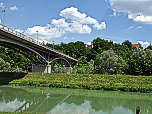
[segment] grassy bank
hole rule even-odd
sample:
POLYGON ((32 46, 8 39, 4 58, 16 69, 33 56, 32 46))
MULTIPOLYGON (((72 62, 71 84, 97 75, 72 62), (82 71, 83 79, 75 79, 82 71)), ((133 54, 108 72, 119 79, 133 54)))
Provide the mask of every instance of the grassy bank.
POLYGON ((9 82, 9 85, 13 85, 30 86, 51 87, 68 88, 75 88, 100 90, 104 90, 121 91, 142 92, 152 92, 152 76, 139 76, 121 75, 112 75, 88 74, 43 74, 43 75, 40 73, 28 73, 24 78, 16 80, 9 82))
POLYGON ((27 113, 19 112, 17 113, 13 112, 15 113, 11 112, 8 112, 4 111, 2 112, 0 112, 0 114, 38 114, 36 113, 29 112, 27 113))

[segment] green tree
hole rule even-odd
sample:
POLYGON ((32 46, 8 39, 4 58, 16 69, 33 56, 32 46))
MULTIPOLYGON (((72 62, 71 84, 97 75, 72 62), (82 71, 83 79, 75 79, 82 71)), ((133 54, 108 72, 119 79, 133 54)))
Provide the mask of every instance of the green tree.
POLYGON ((150 74, 151 70, 150 65, 151 67, 151 52, 147 51, 146 52, 142 49, 138 48, 140 49, 135 50, 131 57, 128 59, 128 63, 129 67, 128 70, 130 71, 127 71, 131 74, 136 75, 144 75, 144 74, 146 75, 150 74))
POLYGON ((57 65, 55 64, 54 68, 54 72, 57 73, 59 73, 59 69, 57 65))
POLYGON ((150 42, 150 45, 146 48, 143 50, 145 51, 149 49, 150 50, 152 50, 152 46, 150 42))
POLYGON ((63 65, 62 72, 65 73, 66 73, 66 69, 65 65, 63 65))
POLYGON ((0 59, 0 70, 7 71, 9 71, 10 67, 11 69, 10 63, 6 62, 1 58, 0 59))
POLYGON ((132 51, 132 44, 129 40, 125 40, 122 44, 127 45, 130 51, 131 49, 132 51))
POLYGON ((102 66, 104 67, 104 73, 113 74, 119 73, 123 73, 124 71, 124 69, 125 71, 127 67, 124 67, 127 65, 123 59, 117 55, 116 55, 112 49, 111 49, 107 51, 105 51, 103 52, 101 58, 100 58, 102 62, 102 66))
POLYGON ((88 64, 87 59, 87 57, 83 56, 81 56, 78 60, 78 64, 81 68, 82 65, 87 65, 88 64))
POLYGON ((88 61, 88 70, 87 68, 88 73, 92 74, 93 72, 94 74, 94 60, 91 59, 89 63, 88 61))

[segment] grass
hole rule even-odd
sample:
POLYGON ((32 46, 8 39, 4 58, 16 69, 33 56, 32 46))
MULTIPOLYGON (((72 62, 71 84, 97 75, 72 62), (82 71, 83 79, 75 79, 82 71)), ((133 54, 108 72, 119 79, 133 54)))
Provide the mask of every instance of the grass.
POLYGON ((144 92, 152 92, 152 76, 140 76, 122 75, 112 75, 88 74, 45 74, 44 72, 43 76, 41 73, 29 73, 23 78, 18 80, 14 80, 10 82, 9 81, 9 85, 13 85, 32 86, 51 87, 70 88, 77 88, 86 89, 103 90, 122 91, 144 92))
POLYGON ((2 111, 4 112, 0 112, 0 114, 39 114, 37 113, 26 112, 28 113, 19 112, 15 113, 16 112, 10 112, 2 111))

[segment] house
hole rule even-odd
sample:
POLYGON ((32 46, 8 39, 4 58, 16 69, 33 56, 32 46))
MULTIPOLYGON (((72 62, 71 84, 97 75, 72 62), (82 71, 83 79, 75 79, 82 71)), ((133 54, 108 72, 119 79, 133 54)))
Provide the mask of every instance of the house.
POLYGON ((89 45, 85 44, 85 47, 88 48, 93 48, 93 42, 91 42, 91 45, 89 45))
POLYGON ((132 50, 134 50, 134 51, 139 48, 139 44, 133 44, 132 46, 132 50))

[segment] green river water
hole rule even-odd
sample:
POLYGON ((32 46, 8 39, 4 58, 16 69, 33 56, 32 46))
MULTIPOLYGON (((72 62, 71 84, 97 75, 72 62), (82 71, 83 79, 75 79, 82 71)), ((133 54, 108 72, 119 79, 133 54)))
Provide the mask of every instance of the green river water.
POLYGON ((78 89, 57 88, 39 87, 17 86, 9 86, 1 85, 0 88, 0 111, 17 112, 23 111, 24 112, 35 112, 43 114, 135 114, 136 105, 141 107, 141 114, 152 114, 152 94, 148 93, 125 92, 111 91, 92 90, 78 89))

